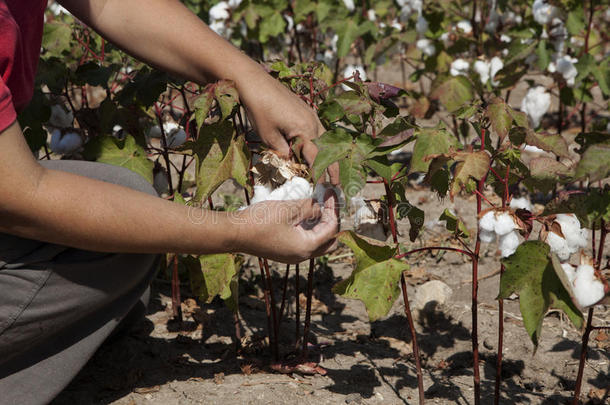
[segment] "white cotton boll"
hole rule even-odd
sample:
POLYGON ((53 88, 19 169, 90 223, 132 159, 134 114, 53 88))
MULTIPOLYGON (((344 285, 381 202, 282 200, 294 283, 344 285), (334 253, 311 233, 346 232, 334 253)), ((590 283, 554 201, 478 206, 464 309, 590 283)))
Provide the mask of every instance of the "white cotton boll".
POLYGON ((287 27, 286 30, 291 32, 294 27, 294 21, 292 17, 288 15, 284 15, 284 19, 285 19, 287 23, 287 27))
POLYGON ((449 44, 448 43, 450 38, 450 32, 445 32, 440 36, 441 42, 442 40, 445 45, 449 44))
POLYGON ((573 284, 573 289, 574 295, 580 306, 587 307, 595 304, 604 298, 605 295, 604 290, 604 284, 599 280, 595 276, 594 270, 592 266, 586 264, 582 264, 577 268, 573 284))
POLYGON ((537 86, 529 89, 521 104, 521 110, 527 114, 531 120, 534 128, 538 127, 541 119, 549 109, 551 104, 551 98, 549 93, 541 86, 537 86))
POLYGON ((70 15, 69 11, 62 6, 58 3, 56 2, 52 2, 48 7, 48 8, 55 16, 62 14, 70 15))
POLYGON ((512 40, 513 39, 509 36, 505 34, 502 34, 500 37, 500 41, 506 43, 510 43, 512 40))
POLYGON ((576 276, 575 270, 575 266, 569 263, 562 263, 561 265, 564 272, 567 278, 570 283, 574 283, 573 282, 576 276))
MULTIPOLYGON (((366 73, 362 65, 356 65, 348 64, 344 70, 343 76, 344 80, 352 76, 358 71, 359 77, 362 81, 366 81, 367 78, 366 73)), ((346 91, 348 91, 352 89, 348 86, 342 83, 342 88, 346 91)))
POLYGON ((580 223, 577 217, 573 214, 557 214, 555 221, 560 224, 562 232, 564 235, 567 242, 570 253, 576 253, 578 250, 587 246, 588 238, 588 230, 580 228, 580 223))
POLYGON ((533 206, 529 200, 525 197, 518 197, 520 198, 515 198, 511 199, 511 200, 509 207, 514 210, 521 209, 529 210, 527 211, 533 212, 533 206))
POLYGON ((474 71, 479 74, 480 80, 482 84, 484 84, 489 80, 490 64, 485 61, 479 60, 478 60, 474 62, 473 67, 474 71))
POLYGON ((556 253, 561 262, 566 261, 570 258, 571 253, 566 239, 565 239, 553 232, 548 232, 546 242, 550 247, 552 252, 556 253))
POLYGON ((369 21, 376 21, 377 17, 374 9, 368 9, 367 12, 367 17, 369 21))
POLYGON ((468 34, 472 32, 472 26, 469 20, 463 20, 459 22, 458 21, 457 28, 459 29, 465 33, 466 34, 468 34))
POLYGON ((354 2, 353 0, 343 0, 343 2, 345 6, 350 12, 354 11, 355 7, 354 2))
POLYGON ((283 200, 295 200, 311 198, 312 197, 313 189, 312 185, 305 179, 301 177, 296 176, 286 182, 280 187, 284 188, 284 196, 283 200))
POLYGON ((83 143, 82 139, 80 135, 74 132, 69 132, 62 135, 61 131, 56 129, 52 132, 51 141, 51 150, 55 153, 65 155, 69 155, 77 151, 81 148, 83 143))
POLYGON ((241 4, 242 0, 228 0, 228 5, 229 7, 234 9, 238 7, 241 4))
POLYGON ((496 215, 496 219, 494 229, 495 233, 500 236, 506 235, 516 229, 516 225, 513 218, 509 213, 504 212, 496 215))
POLYGON ((502 257, 508 257, 512 255, 517 249, 520 243, 517 231, 513 231, 499 237, 499 243, 498 248, 500 249, 502 257))
POLYGON ((556 66, 554 62, 552 61, 548 63, 547 70, 551 73, 557 72, 556 71, 556 66))
POLYGON ((416 31, 421 35, 425 34, 428 30, 428 21, 421 15, 419 15, 416 24, 416 31))
POLYGON ((490 66, 490 76, 492 80, 491 83, 494 87, 495 86, 499 83, 498 82, 493 80, 495 76, 504 66, 503 62, 499 57, 495 56, 491 59, 490 66))
POLYGON ((401 31, 402 31, 403 27, 401 23, 396 19, 393 19, 391 23, 391 27, 396 30, 401 31))
POLYGON ((496 240, 496 236, 495 232, 491 231, 482 230, 479 234, 479 238, 482 242, 487 243, 491 243, 495 241, 496 240))
POLYGON ((209 15, 210 21, 214 21, 225 20, 230 17, 229 9, 229 5, 226 1, 222 1, 211 7, 209 11, 209 15))
POLYGON ((423 0, 397 0, 398 5, 401 7, 400 14, 401 21, 405 22, 409 19, 410 15, 416 12, 419 14, 421 14, 423 6, 423 0))
POLYGON ((436 49, 435 46, 431 40, 427 39, 419 39, 416 43, 416 47, 424 54, 429 57, 434 55, 436 53, 436 49))
POLYGON ((578 72, 574 64, 579 61, 575 58, 571 58, 570 56, 565 55, 557 59, 556 64, 556 68, 557 72, 561 73, 569 86, 573 86, 575 82, 575 77, 577 76, 578 72))
POLYGON ((62 129, 65 128, 72 127, 74 119, 74 115, 71 111, 67 111, 60 105, 52 105, 51 108, 51 114, 48 123, 51 126, 62 129))
POLYGON ((542 149, 532 145, 526 145, 523 147, 523 151, 526 152, 533 154, 542 154, 547 153, 542 149))
POLYGON ((469 68, 469 62, 463 59, 459 58, 455 60, 451 63, 450 70, 450 74, 453 76, 463 75, 467 75, 469 68))
POLYGON ((542 25, 547 24, 553 19, 557 12, 557 9, 553 6, 545 2, 545 0, 535 0, 533 4, 532 11, 535 21, 542 25))
POLYGON ((264 201, 269 200, 270 194, 271 194, 271 190, 268 186, 262 185, 254 185, 253 195, 250 201, 250 205, 260 202, 264 201))
POLYGON ((218 21, 213 21, 209 26, 209 28, 213 30, 216 34, 225 38, 229 38, 232 34, 232 29, 226 26, 225 22, 220 20, 218 21))
POLYGON ((489 232, 495 232, 496 221, 496 217, 494 212, 492 211, 488 211, 479 221, 479 227, 483 230, 489 232))

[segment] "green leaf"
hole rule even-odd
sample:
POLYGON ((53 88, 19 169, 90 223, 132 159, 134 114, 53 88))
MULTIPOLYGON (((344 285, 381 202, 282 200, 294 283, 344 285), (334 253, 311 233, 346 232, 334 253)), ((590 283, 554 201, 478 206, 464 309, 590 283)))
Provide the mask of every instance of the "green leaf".
POLYGON ((559 213, 574 213, 578 218, 582 227, 591 229, 595 226, 596 229, 600 229, 602 220, 606 223, 610 223, 610 187, 607 186, 603 189, 595 188, 587 190, 585 193, 574 194, 560 193, 558 197, 547 205, 542 216, 546 216, 559 213))
POLYGON ((511 109, 501 98, 494 98, 487 107, 486 114, 490 121, 493 129, 502 141, 507 135, 512 125, 513 119, 511 113, 511 109))
POLYGON ((149 183, 153 183, 153 162, 147 158, 147 154, 141 146, 137 145, 134 137, 129 135, 123 141, 111 136, 104 136, 96 137, 87 143, 84 153, 85 158, 89 160, 95 160, 99 162, 124 167, 144 177, 149 183))
POLYGON ((262 20, 259 26, 259 39, 261 43, 265 43, 271 38, 276 37, 283 33, 286 26, 286 21, 278 10, 269 16, 265 16, 262 20))
POLYGON ((343 107, 340 103, 335 100, 330 99, 325 101, 320 107, 319 111, 319 115, 320 119, 327 123, 333 123, 342 119, 345 115, 345 111, 343 107))
POLYGON ((547 48, 547 43, 545 40, 541 40, 538 44, 536 51, 537 58, 537 65, 540 70, 543 71, 546 69, 549 64, 550 60, 550 56, 549 52, 547 48))
POLYGON ((30 102, 18 116, 18 120, 28 145, 33 152, 36 152, 42 148, 47 144, 47 131, 43 128, 42 123, 47 122, 50 117, 51 111, 47 103, 47 98, 40 89, 36 89, 30 102))
POLYGON ((530 43, 524 43, 518 40, 514 40, 511 44, 508 54, 504 61, 505 66, 509 65, 512 63, 526 58, 533 53, 537 46, 537 44, 534 40, 530 43))
POLYGON ((201 201, 206 199, 226 180, 233 179, 242 186, 248 188, 249 153, 243 137, 234 137, 233 124, 229 121, 222 121, 215 124, 203 127, 196 142, 191 142, 190 145, 196 157, 196 181, 197 187, 195 199, 201 201))
POLYGON ((197 98, 193 104, 194 114, 197 126, 197 130, 199 131, 203 125, 205 120, 208 116, 213 104, 214 99, 210 92, 204 92, 197 98))
POLYGON ((430 166, 430 161, 425 160, 426 156, 436 154, 448 153, 451 147, 459 147, 459 143, 454 136, 444 129, 427 128, 423 128, 416 132, 416 140, 411 161, 410 173, 419 172, 427 172, 430 166))
POLYGON ((346 56, 349 52, 351 46, 355 41, 362 33, 361 26, 357 18, 350 18, 337 25, 336 29, 338 37, 337 46, 337 57, 342 58, 346 56))
POLYGON ((469 238, 469 233, 467 228, 464 222, 456 215, 452 213, 449 209, 445 209, 439 218, 440 221, 446 221, 446 228, 450 231, 455 235, 459 237, 469 238))
POLYGON ((318 148, 318 153, 314 162, 312 169, 314 180, 317 181, 331 164, 344 157, 348 148, 350 148, 354 138, 344 128, 337 128, 326 132, 318 138, 314 140, 314 142, 318 148))
POLYGON ((592 145, 586 149, 577 165, 575 175, 575 179, 580 179, 589 178, 590 183, 599 180, 603 180, 610 175, 610 144, 599 143, 592 145))
POLYGON ((94 86, 101 86, 107 89, 110 78, 118 69, 119 65, 105 66, 101 66, 96 62, 90 61, 78 67, 75 72, 75 78, 74 83, 81 85, 88 84, 94 86))
POLYGON ((469 80, 465 77, 460 75, 461 76, 451 76, 440 82, 435 85, 430 96, 433 99, 438 99, 445 107, 448 111, 453 112, 457 110, 464 105, 471 102, 473 98, 472 86, 469 80))
POLYGON ((366 114, 370 113, 372 108, 371 103, 367 98, 355 91, 348 91, 341 94, 335 98, 335 102, 339 103, 344 110, 346 114, 354 114, 359 115, 366 114))
POLYGON ((136 101, 146 107, 150 107, 167 88, 168 77, 165 73, 155 70, 150 70, 144 66, 137 74, 132 81, 125 85, 117 96, 119 103, 125 107, 129 107, 136 101))
POLYGON ((349 278, 340 282, 333 287, 333 292, 343 297, 360 300, 365 304, 370 320, 375 321, 387 315, 397 297, 400 295, 399 281, 402 273, 409 269, 409 264, 393 258, 396 253, 396 247, 374 245, 359 237, 353 231, 344 231, 338 235, 338 240, 346 245, 353 251, 356 258, 356 267, 349 278))
POLYGON ((566 27, 568 31, 571 35, 578 35, 584 30, 585 26, 584 15, 584 11, 583 7, 578 7, 568 12, 566 23, 566 27))
POLYGON ((238 272, 240 265, 238 258, 232 254, 214 254, 201 256, 197 259, 191 256, 187 256, 185 262, 189 270, 191 287, 193 294, 197 296, 205 303, 210 303, 217 295, 224 300, 228 307, 235 312, 238 307, 238 297, 237 292, 238 272))
POLYGON ((537 180, 552 180, 556 182, 563 178, 570 176, 571 172, 569 168, 562 163, 552 158, 542 156, 542 157, 533 158, 529 163, 529 166, 531 177, 537 180))
POLYGON ((550 246, 540 241, 526 241, 518 247, 515 253, 509 257, 502 260, 506 270, 501 277, 499 298, 505 299, 515 292, 519 295, 520 307, 525 327, 535 347, 537 347, 540 337, 544 317, 550 307, 563 310, 574 325, 578 328, 582 327, 583 319, 582 314, 572 301, 569 294, 558 277, 554 266, 550 254, 550 246))

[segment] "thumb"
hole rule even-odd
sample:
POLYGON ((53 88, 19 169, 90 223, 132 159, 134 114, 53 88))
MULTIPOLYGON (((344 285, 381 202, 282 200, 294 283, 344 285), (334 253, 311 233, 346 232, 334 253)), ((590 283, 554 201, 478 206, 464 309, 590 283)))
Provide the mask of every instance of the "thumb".
POLYGON ((315 225, 312 230, 319 239, 320 244, 324 243, 334 238, 339 229, 339 215, 338 198, 332 189, 327 189, 325 196, 325 201, 324 208, 321 215, 321 219, 318 224, 315 225))
POLYGON ((279 155, 284 158, 288 158, 290 155, 290 148, 286 140, 282 134, 278 131, 269 129, 270 130, 261 130, 259 133, 260 138, 267 146, 275 151, 279 155))

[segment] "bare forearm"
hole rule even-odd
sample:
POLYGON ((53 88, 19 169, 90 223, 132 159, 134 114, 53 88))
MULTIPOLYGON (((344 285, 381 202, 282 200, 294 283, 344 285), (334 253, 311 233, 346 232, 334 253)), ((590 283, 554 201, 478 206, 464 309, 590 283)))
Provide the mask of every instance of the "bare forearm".
POLYGON ((229 79, 237 81, 244 77, 249 77, 253 75, 261 76, 265 73, 260 66, 212 31, 195 15, 177 0, 151 0, 147 1, 131 0, 63 0, 62 4, 87 24, 91 26, 107 38, 138 58, 190 80, 200 83, 218 79, 229 79))
POLYGON ((26 237, 89 250, 134 253, 158 253, 171 252, 201 254, 233 251, 235 247, 231 238, 237 235, 236 229, 229 231, 234 226, 225 213, 193 209, 120 186, 54 170, 45 170, 32 199, 23 202, 19 210, 13 213, 11 220, 3 222, 2 231, 26 237))

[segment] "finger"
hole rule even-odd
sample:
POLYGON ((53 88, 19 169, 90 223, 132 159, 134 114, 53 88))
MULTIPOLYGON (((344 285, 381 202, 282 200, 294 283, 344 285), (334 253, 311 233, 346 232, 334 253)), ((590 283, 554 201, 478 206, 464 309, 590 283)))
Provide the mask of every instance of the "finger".
POLYGON ((317 257, 325 255, 337 249, 338 245, 336 238, 333 238, 327 242, 321 246, 321 247, 314 251, 313 255, 311 256, 316 257, 317 257))
POLYGON ((311 169, 313 165, 318 152, 318 149, 316 145, 311 141, 303 141, 301 149, 301 153, 305 160, 311 169))
POLYGON ((290 155, 290 148, 286 140, 283 135, 279 132, 274 130, 268 130, 260 133, 260 137, 267 146, 273 150, 280 156, 287 159, 290 155))
POLYGON ((317 204, 311 199, 304 200, 297 200, 301 203, 299 207, 299 212, 296 217, 296 224, 300 223, 304 221, 309 221, 316 220, 322 217, 323 213, 321 207, 317 204))
POLYGON ((339 214, 338 210, 337 197, 332 189, 326 191, 324 208, 319 223, 314 226, 312 230, 315 234, 320 245, 324 244, 335 236, 339 229, 339 214))
POLYGON ((337 186, 340 184, 340 180, 339 175, 340 174, 339 169, 339 163, 335 162, 328 167, 327 172, 329 176, 330 181, 333 186, 337 186))

